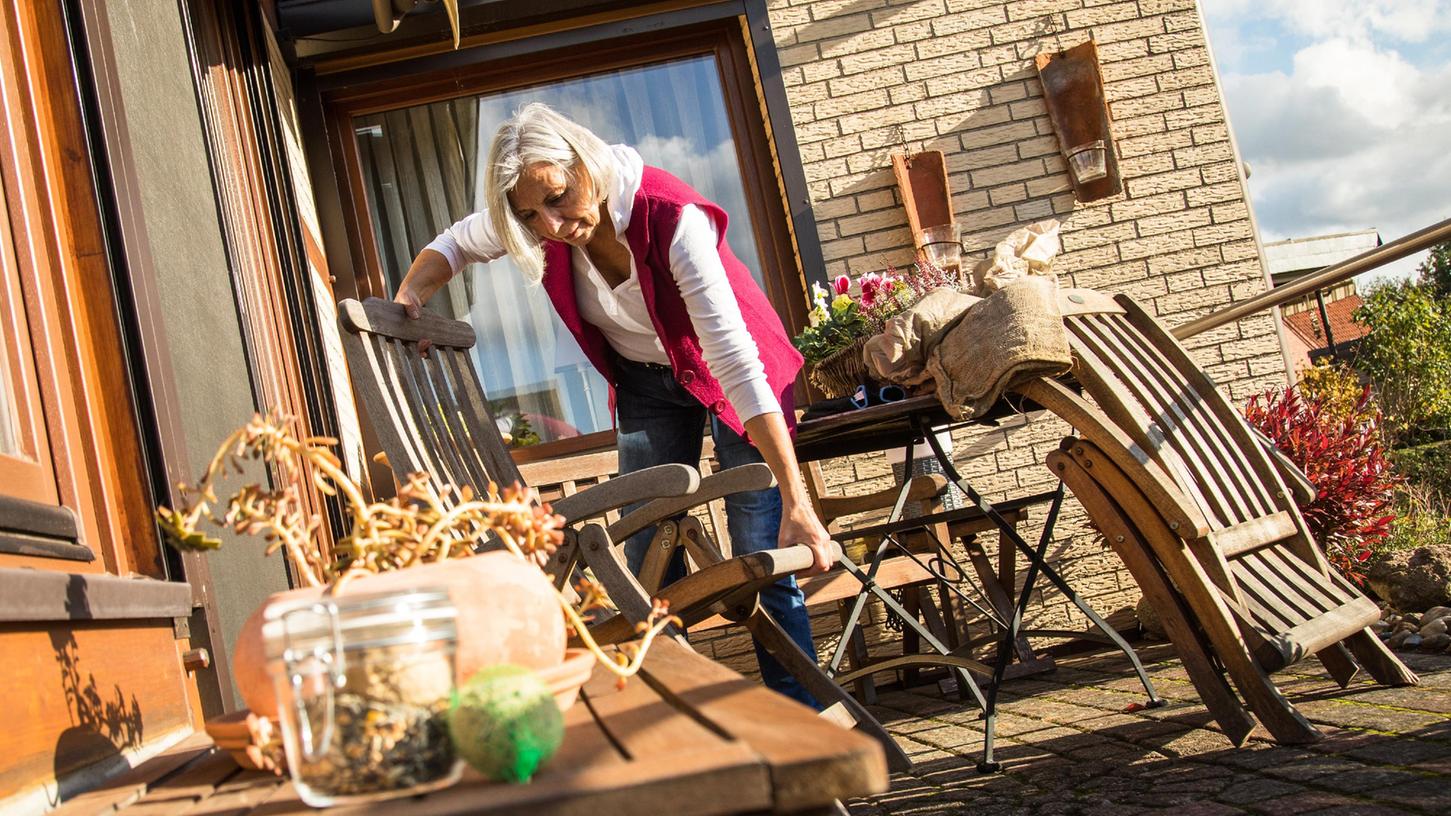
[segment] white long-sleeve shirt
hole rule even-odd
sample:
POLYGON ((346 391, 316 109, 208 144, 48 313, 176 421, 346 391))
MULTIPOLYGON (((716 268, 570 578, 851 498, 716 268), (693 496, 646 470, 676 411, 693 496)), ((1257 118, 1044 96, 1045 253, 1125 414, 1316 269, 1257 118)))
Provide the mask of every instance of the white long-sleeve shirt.
MULTIPOLYGON (((701 344, 702 356, 742 422, 762 414, 782 411, 778 399, 769 387, 756 344, 747 329, 717 250, 719 231, 706 212, 693 205, 685 205, 669 248, 670 268, 701 344)), ((631 361, 670 364, 645 304, 633 253, 630 253, 630 277, 612 289, 581 248, 572 248, 571 254, 576 296, 582 318, 597 327, 617 352, 631 361)), ((488 262, 505 255, 484 211, 467 216, 444 231, 426 247, 444 255, 454 275, 470 262, 488 262)), ((626 145, 612 146, 616 181, 605 202, 618 239, 628 252, 625 236, 645 165, 637 152, 626 145)))

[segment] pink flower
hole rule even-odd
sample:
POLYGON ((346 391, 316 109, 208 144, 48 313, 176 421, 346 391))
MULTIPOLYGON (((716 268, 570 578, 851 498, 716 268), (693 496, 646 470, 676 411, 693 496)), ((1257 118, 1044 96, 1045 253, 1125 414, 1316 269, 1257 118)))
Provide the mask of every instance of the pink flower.
POLYGON ((848 293, 851 283, 847 275, 839 275, 834 281, 834 290, 836 295, 844 295, 848 293))
POLYGON ((883 280, 881 276, 876 273, 867 273, 860 278, 862 307, 870 309, 876 300, 882 288, 883 280))

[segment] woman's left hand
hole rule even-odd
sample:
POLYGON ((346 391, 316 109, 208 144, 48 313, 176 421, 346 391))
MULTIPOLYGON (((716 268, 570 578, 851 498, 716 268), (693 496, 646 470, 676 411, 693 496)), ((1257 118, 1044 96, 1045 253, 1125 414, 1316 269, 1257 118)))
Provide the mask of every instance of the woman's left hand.
POLYGON ((811 568, 796 574, 802 577, 819 574, 827 571, 834 565, 830 553, 830 536, 808 503, 796 503, 788 506, 783 506, 783 511, 778 540, 778 546, 784 548, 800 544, 805 544, 810 547, 814 555, 814 562, 811 568))

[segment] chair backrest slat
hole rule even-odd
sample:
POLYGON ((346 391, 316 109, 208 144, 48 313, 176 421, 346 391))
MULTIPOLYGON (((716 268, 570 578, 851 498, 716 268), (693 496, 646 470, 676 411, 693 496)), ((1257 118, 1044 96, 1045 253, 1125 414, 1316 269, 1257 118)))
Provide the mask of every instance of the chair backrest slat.
POLYGON ((388 362, 388 369, 397 382, 398 390, 404 400, 410 436, 415 442, 417 451, 428 473, 445 484, 455 481, 455 475, 449 466, 426 408, 427 400, 419 393, 409 357, 410 349, 400 340, 390 338, 383 341, 383 350, 388 362))
POLYGON ((1158 380, 1178 396, 1184 406, 1190 421, 1209 445, 1210 465, 1232 491, 1234 497, 1248 504, 1241 506, 1236 522, 1269 514, 1275 510, 1275 505, 1263 483, 1253 477, 1250 469, 1234 465, 1244 459, 1236 453, 1238 446, 1215 413, 1210 400, 1194 387, 1192 374, 1181 369, 1159 348, 1151 343, 1146 336, 1133 325, 1128 317, 1118 318, 1124 329, 1122 335, 1127 342, 1137 347, 1148 362, 1158 380))
MULTIPOLYGON (((356 338, 359 353, 349 355, 350 359, 361 358, 367 363, 362 368, 367 374, 357 388, 365 403, 379 405, 383 410, 368 409, 366 413, 373 418, 382 415, 388 418, 388 422, 375 423, 375 430, 395 472, 425 471, 429 470, 416 433, 409 403, 398 378, 396 365, 387 347, 388 340, 384 337, 368 334, 356 338)), ((355 345, 344 339, 345 350, 355 345)), ((351 366, 356 372, 360 367, 355 363, 351 366)))
POLYGON ((422 470, 438 485, 469 486, 481 493, 490 481, 504 487, 523 481, 494 421, 468 352, 476 338, 469 324, 428 314, 416 320, 407 319, 399 305, 374 298, 363 303, 347 299, 339 304, 343 343, 354 378, 355 386, 395 474, 400 477, 422 470), (428 339, 433 347, 427 359, 419 355, 418 342, 428 339))
POLYGON ((1122 316, 1091 316, 1080 321, 1080 329, 1085 338, 1091 334, 1101 342, 1100 358, 1112 362, 1116 374, 1137 400, 1144 405, 1169 444, 1205 489, 1204 494, 1213 504, 1213 511, 1226 527, 1264 514, 1269 508, 1252 501, 1256 488, 1246 480, 1242 469, 1223 465, 1234 458, 1221 433, 1213 427, 1198 395, 1168 369, 1167 363, 1132 328, 1122 316))
POLYGON ((425 361, 424 368, 440 402, 442 422, 455 454, 459 458, 471 485, 484 486, 490 480, 485 466, 473 441, 473 436, 466 424, 456 396, 458 387, 448 373, 448 357, 461 354, 459 350, 443 348, 435 350, 425 361))
POLYGON ((1147 457, 1152 459, 1171 475, 1194 503, 1200 514, 1215 528, 1224 525, 1214 504, 1206 497, 1200 483, 1174 447, 1168 444, 1162 431, 1136 399, 1126 399, 1126 385, 1111 362, 1112 356, 1101 352, 1096 343, 1084 339, 1083 318, 1075 318, 1067 322, 1078 369, 1078 377, 1100 408, 1123 430, 1129 434, 1147 457))
MULTIPOLYGON (((1118 296, 1132 325, 1145 337, 1184 378, 1189 386, 1199 392, 1221 431, 1227 435, 1240 464, 1261 490, 1261 496, 1276 510, 1296 510, 1293 498, 1284 484, 1276 467, 1239 410, 1234 407, 1173 336, 1129 298, 1118 296)), ((1310 545, 1306 553, 1315 553, 1324 567, 1323 557, 1318 557, 1319 549, 1310 545)))
POLYGON ((482 462, 486 474, 502 488, 516 484, 526 485, 517 464, 509 452, 488 405, 486 396, 470 357, 464 349, 445 358, 451 378, 458 388, 457 394, 465 425, 474 449, 482 462))

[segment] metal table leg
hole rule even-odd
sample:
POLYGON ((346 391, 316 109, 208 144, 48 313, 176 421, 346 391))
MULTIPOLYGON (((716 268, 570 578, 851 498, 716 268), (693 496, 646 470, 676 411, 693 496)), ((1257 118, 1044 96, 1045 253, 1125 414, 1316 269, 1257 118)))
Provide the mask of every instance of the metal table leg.
POLYGON ((1131 662, 1149 698, 1148 708, 1163 706, 1164 702, 1157 694, 1135 651, 1111 626, 1096 613, 1046 561, 1045 555, 1066 489, 1060 481, 1037 548, 1030 547, 1010 524, 978 493, 964 480, 932 431, 919 420, 918 430, 927 441, 945 474, 1000 530, 1029 561, 1023 590, 1019 596, 1012 619, 1003 632, 995 662, 993 678, 984 707, 984 760, 977 765, 980 772, 1000 771, 1001 766, 993 757, 997 694, 1033 587, 1039 571, 1058 588, 1131 662))
MULTIPOLYGON (((888 548, 893 542, 889 534, 882 539, 866 573, 843 553, 839 562, 846 571, 862 583, 862 589, 857 596, 826 672, 829 677, 834 677, 840 669, 840 665, 865 608, 869 596, 875 596, 890 610, 902 619, 904 627, 909 627, 930 646, 942 656, 950 656, 952 650, 911 614, 907 612, 895 598, 875 581, 875 575, 888 548)), ((972 674, 960 665, 946 664, 956 674, 961 687, 967 689, 980 709, 985 708, 987 702, 972 674)))

